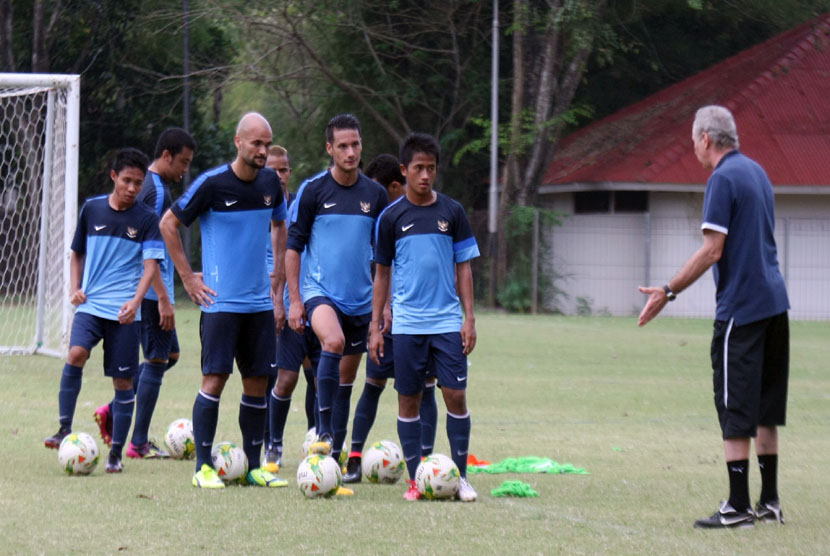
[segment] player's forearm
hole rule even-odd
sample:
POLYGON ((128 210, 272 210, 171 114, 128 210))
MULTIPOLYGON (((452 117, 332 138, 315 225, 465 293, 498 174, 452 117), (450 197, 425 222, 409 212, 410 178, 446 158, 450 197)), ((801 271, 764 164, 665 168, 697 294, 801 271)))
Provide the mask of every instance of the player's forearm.
POLYGON ((181 222, 169 209, 164 215, 160 223, 160 230, 166 246, 176 269, 183 281, 190 277, 193 273, 192 268, 186 256, 178 229, 181 222))
POLYGON ((285 285, 285 265, 286 243, 287 235, 285 221, 272 221, 271 226, 271 237, 272 251, 274 254, 274 265, 272 270, 273 276, 275 276, 279 284, 285 285))
POLYGON ((461 302, 464 310, 465 320, 473 323, 475 319, 474 308, 474 297, 472 273, 470 262, 465 262, 456 265, 457 279, 457 284, 459 296, 461 302))
POLYGON ((159 276, 159 268, 158 261, 154 259, 144 259, 144 270, 136 290, 133 300, 140 303, 145 296, 156 276, 159 276))
POLYGON ((159 302, 169 302, 169 298, 163 279, 162 275, 160 271, 160 265, 157 265, 158 269, 154 274, 151 284, 155 292, 159 302))
POLYGON ((81 289, 81 285, 84 261, 84 256, 74 251, 71 251, 70 266, 70 286, 73 292, 81 289))
POLYGON ((372 323, 379 324, 382 320, 383 310, 389 296, 390 280, 390 267, 379 264, 376 264, 375 276, 373 283, 372 314, 372 323))
POLYGON ((289 294, 289 298, 292 304, 296 302, 301 302, 299 285, 300 263, 300 253, 292 249, 286 249, 284 258, 285 262, 285 279, 288 286, 289 294))

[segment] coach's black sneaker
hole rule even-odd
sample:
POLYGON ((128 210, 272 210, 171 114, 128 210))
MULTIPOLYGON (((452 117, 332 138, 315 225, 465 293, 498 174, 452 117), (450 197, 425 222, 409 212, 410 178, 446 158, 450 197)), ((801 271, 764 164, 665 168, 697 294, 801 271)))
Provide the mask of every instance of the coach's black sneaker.
POLYGON ((309 454, 329 455, 332 451, 333 443, 333 439, 332 435, 328 433, 324 433, 318 437, 316 441, 312 443, 309 449, 309 454))
POLYGON ((754 527, 755 523, 755 516, 750 507, 742 511, 738 511, 730 505, 728 501, 723 501, 718 511, 713 514, 712 516, 695 521, 694 526, 696 528, 714 529, 721 528, 737 528, 754 527))
POLYGON ((71 429, 65 426, 61 426, 58 431, 58 432, 44 440, 44 446, 48 448, 55 449, 59 448, 61 443, 65 437, 71 433, 71 429))
POLYGON ((343 477, 342 482, 348 484, 361 482, 362 478, 361 456, 352 456, 348 458, 347 466, 347 470, 343 477))
POLYGON ((106 464, 106 473, 121 473, 123 470, 123 465, 120 457, 117 456, 110 452, 106 464))
POLYGON ((776 522, 782 525, 784 524, 783 515, 779 501, 761 502, 759 501, 754 511, 756 519, 763 522, 776 522))

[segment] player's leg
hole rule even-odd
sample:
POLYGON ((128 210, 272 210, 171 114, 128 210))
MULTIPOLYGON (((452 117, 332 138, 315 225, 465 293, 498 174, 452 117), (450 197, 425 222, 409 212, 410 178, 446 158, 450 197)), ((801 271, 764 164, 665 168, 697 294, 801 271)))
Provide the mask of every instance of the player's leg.
POLYGON ((415 474, 421 459, 421 426, 419 410, 424 378, 423 374, 428 366, 429 352, 424 336, 393 334, 394 348, 395 389, 398 393, 398 407, 397 430, 409 478, 407 482, 408 488, 404 495, 405 500, 419 500, 421 496, 415 484, 415 474))
POLYGON ((126 444, 135 406, 135 394, 133 388, 133 374, 139 369, 140 321, 129 324, 121 324, 116 321, 107 320, 104 324, 104 335, 103 342, 105 375, 112 378, 115 391, 112 413, 113 428, 111 449, 106 464, 106 472, 111 473, 119 473, 124 469, 121 462, 124 448, 126 444))
POLYGON ((436 388, 437 380, 434 374, 430 375, 428 371, 420 406, 420 415, 422 426, 422 435, 421 439, 422 451, 422 456, 428 456, 433 452, 437 429, 438 410, 436 400, 436 388))
POLYGON ((755 508, 756 519, 766 521, 784 523, 777 486, 778 450, 778 427, 786 425, 786 413, 789 367, 789 330, 788 315, 784 313, 770 319, 765 339, 765 347, 763 373, 761 385, 761 403, 759 425, 755 446, 762 482, 760 498, 755 508))
POLYGON ((306 304, 307 312, 310 316, 312 328, 321 345, 321 352, 317 375, 317 386, 319 417, 319 426, 317 431, 320 441, 313 444, 311 449, 316 453, 330 454, 334 441, 332 423, 332 411, 340 380, 340 362, 342 358, 345 342, 342 328, 337 312, 327 299, 318 297, 310 299, 306 304))
POLYGON ((211 453, 218 421, 220 399, 226 383, 233 370, 233 365, 236 343, 240 325, 238 315, 230 313, 208 313, 202 312, 200 318, 200 328, 202 375, 201 388, 195 398, 192 417, 195 449, 196 453, 196 472, 192 481, 193 485, 200 488, 224 488, 224 484, 218 476, 212 465, 211 453))
POLYGON ((467 480, 466 472, 470 438, 471 422, 466 399, 467 373, 467 360, 464 354, 460 333, 451 333, 430 335, 431 353, 447 410, 446 428, 451 452, 451 457, 459 470, 461 478, 457 498, 464 502, 476 501, 477 494, 467 480))
POLYGON ((276 361, 278 369, 277 381, 268 394, 268 435, 266 439, 265 461, 263 467, 271 473, 278 473, 282 460, 284 431, 290 407, 292 396, 298 381, 299 369, 305 356, 305 345, 303 335, 297 333, 288 327, 284 327, 280 334, 277 344, 277 352, 276 361))
POLYGON ((314 378, 314 371, 308 358, 307 357, 303 364, 303 372, 306 382, 305 405, 305 411, 307 419, 307 430, 309 430, 316 427, 316 388, 314 378))

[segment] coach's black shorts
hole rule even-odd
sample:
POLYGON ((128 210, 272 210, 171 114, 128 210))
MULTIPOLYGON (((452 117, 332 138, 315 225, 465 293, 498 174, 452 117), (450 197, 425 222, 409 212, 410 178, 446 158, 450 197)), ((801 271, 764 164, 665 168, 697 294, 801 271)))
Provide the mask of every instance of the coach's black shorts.
POLYGON ((312 315, 315 309, 322 305, 328 305, 335 311, 345 338, 344 355, 361 354, 367 351, 368 326, 371 319, 371 313, 359 315, 347 315, 340 310, 333 301, 326 297, 321 296, 311 298, 305 302, 305 306, 309 322, 311 322, 312 315))
POLYGON ((255 313, 234 313, 224 312, 210 313, 202 312, 200 322, 200 336, 202 348, 201 357, 203 374, 232 374, 234 358, 243 377, 262 376, 273 376, 277 375, 275 322, 273 312, 269 310, 255 313))
POLYGON ((169 360, 170 354, 178 354, 180 350, 175 328, 168 331, 163 330, 160 325, 160 316, 158 306, 158 301, 145 298, 142 302, 141 307, 142 320, 141 325, 141 345, 145 360, 169 360))
POLYGON ((70 347, 79 346, 90 352, 103 338, 104 364, 104 376, 115 378, 131 378, 138 368, 139 346, 139 333, 140 321, 135 321, 130 324, 121 324, 116 320, 112 320, 82 312, 77 312, 74 317, 71 329, 70 340, 70 347))
POLYGON ((789 361, 789 336, 788 315, 786 312, 766 319, 736 327, 733 320, 715 321, 711 352, 713 371, 714 398, 724 439, 756 437, 757 426, 785 426, 789 361))

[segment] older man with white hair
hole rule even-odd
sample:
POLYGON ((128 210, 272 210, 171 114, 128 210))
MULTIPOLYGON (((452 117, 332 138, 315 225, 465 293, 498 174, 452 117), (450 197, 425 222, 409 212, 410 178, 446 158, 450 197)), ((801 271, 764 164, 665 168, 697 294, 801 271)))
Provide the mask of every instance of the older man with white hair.
POLYGON ((783 522, 777 487, 778 440, 777 427, 785 425, 789 359, 788 298, 784 280, 779 268, 774 233, 774 198, 771 183, 761 166, 738 151, 739 143, 735 122, 730 110, 720 106, 707 106, 697 110, 692 135, 695 154, 704 168, 713 170, 706 187, 703 212, 703 244, 669 282, 661 287, 641 287, 639 291, 650 296, 639 317, 639 325, 643 326, 658 315, 664 306, 693 283, 714 264, 717 306, 711 352, 713 371, 714 399, 721 427, 731 494, 712 516, 697 520, 694 525, 700 528, 753 527, 756 520, 783 522), (762 480, 760 499, 753 512, 748 485, 750 446, 753 437, 762 480))

